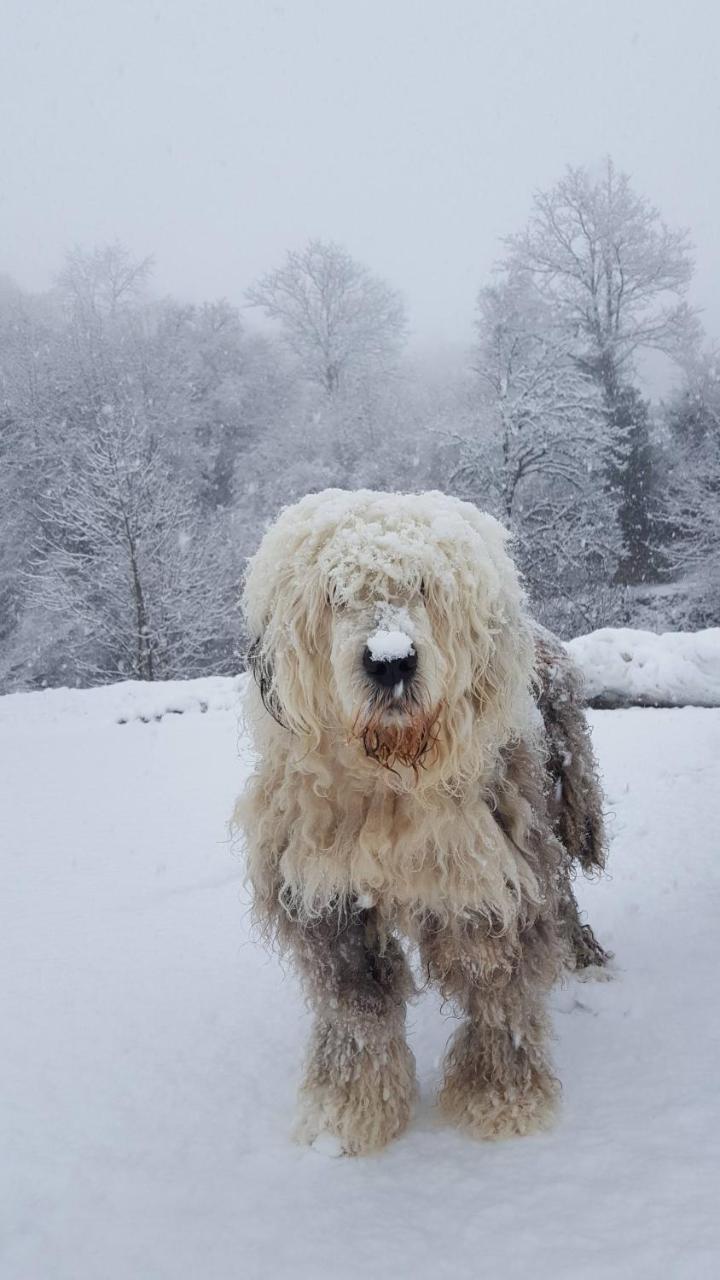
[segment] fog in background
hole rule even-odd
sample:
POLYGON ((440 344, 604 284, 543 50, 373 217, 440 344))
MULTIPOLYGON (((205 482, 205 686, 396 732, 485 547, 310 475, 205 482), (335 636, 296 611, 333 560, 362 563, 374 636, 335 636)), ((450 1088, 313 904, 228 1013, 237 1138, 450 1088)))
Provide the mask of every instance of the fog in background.
POLYGON ((155 254, 157 289, 196 301, 222 296, 241 304, 246 285, 309 237, 334 238, 404 292, 415 342, 469 342, 476 291, 498 255, 500 238, 523 226, 533 191, 553 183, 567 165, 593 165, 609 153, 670 223, 691 228, 697 266, 692 295, 711 333, 720 333, 720 240, 717 236, 720 9, 715 4, 661 0, 553 0, 486 3, 481 0, 300 0, 279 5, 266 0, 139 1, 5 0, 0 68, 2 187, 0 194, 0 265, 28 289, 48 287, 68 247, 120 240, 137 256, 155 254))

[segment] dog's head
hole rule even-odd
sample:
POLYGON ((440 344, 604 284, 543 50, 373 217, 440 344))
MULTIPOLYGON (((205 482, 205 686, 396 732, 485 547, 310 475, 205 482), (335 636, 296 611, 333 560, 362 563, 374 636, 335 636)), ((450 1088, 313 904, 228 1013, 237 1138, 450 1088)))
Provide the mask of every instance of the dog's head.
POLYGON ((496 749, 521 731, 526 717, 533 648, 517 574, 505 548, 506 535, 500 524, 471 505, 435 492, 413 495, 327 490, 286 508, 266 534, 247 571, 243 603, 252 643, 251 665, 268 711, 290 731, 323 740, 328 734, 350 740, 382 766, 457 772, 478 771, 471 758, 491 743, 496 749))

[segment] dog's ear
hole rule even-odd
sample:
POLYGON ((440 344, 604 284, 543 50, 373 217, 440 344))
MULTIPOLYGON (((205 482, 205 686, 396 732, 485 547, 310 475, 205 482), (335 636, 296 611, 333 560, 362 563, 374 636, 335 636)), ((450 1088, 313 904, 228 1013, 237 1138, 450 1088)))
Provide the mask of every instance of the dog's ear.
POLYGON ((276 692, 272 663, 268 654, 263 646, 262 637, 258 637, 250 646, 247 656, 247 663, 259 690, 262 701, 267 711, 283 729, 288 727, 283 715, 282 707, 276 692))

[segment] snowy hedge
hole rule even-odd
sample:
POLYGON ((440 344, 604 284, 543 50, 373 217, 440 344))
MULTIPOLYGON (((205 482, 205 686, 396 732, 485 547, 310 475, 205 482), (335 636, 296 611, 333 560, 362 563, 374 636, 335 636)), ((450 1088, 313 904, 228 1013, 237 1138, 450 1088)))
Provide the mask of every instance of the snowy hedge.
POLYGON ((642 630, 606 628, 574 639, 567 644, 568 650, 583 671, 588 701, 595 707, 653 706, 668 707, 689 705, 702 706, 720 706, 720 627, 700 631, 657 634, 642 630))

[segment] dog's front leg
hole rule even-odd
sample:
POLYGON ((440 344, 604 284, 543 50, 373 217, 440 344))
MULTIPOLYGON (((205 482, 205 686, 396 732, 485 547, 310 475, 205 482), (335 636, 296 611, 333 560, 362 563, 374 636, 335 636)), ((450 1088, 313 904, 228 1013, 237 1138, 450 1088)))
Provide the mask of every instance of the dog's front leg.
POLYGON ((415 1088, 414 1059, 405 1039, 405 1001, 414 988, 405 957, 395 938, 381 939, 373 911, 359 911, 343 918, 333 913, 292 927, 291 945, 316 1013, 300 1096, 301 1115, 297 1133, 301 1140, 312 1142, 321 1134, 330 1134, 343 1153, 355 1155, 379 1149, 403 1130, 409 1119, 415 1088))
POLYGON ((549 1127, 554 1117, 560 1086, 552 1071, 547 1050, 549 1030, 544 1005, 543 967, 550 954, 542 933, 519 940, 491 934, 486 926, 467 924, 445 930, 429 928, 422 942, 422 956, 431 978, 437 982, 444 996, 461 1009, 466 1019, 452 1038, 446 1057, 440 1107, 449 1120, 480 1138, 493 1139, 526 1134, 549 1127))

